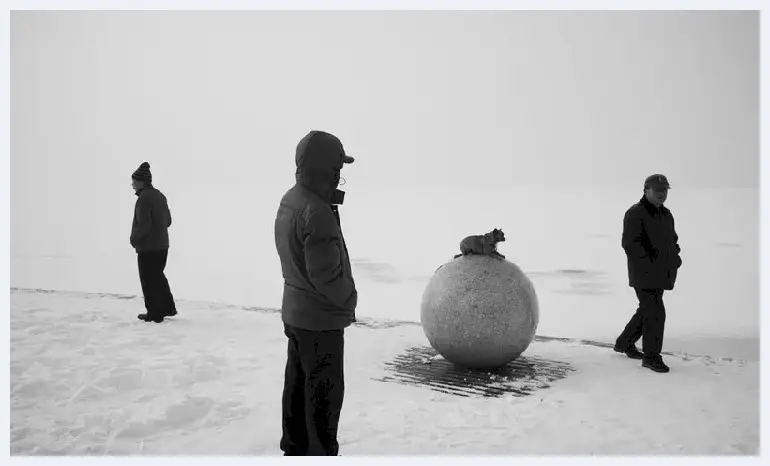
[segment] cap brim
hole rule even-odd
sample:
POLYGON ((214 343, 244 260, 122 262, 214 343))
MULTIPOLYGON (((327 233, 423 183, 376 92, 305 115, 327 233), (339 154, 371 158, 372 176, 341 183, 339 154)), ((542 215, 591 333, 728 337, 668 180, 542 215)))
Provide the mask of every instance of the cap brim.
POLYGON ((349 164, 354 162, 355 160, 356 159, 350 156, 344 155, 342 157, 343 163, 345 163, 349 164))

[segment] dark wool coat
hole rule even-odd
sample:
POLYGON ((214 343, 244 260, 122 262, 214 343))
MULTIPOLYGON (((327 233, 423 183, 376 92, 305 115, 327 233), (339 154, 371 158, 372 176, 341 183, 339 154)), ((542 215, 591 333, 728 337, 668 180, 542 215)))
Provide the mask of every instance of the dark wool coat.
POLYGON ((673 290, 676 281, 678 269, 683 265, 680 255, 681 249, 678 243, 678 236, 675 230, 674 218, 669 209, 664 206, 658 208, 648 201, 645 196, 640 201, 629 208, 625 213, 623 223, 622 246, 625 251, 627 258, 629 285, 634 288, 673 290))

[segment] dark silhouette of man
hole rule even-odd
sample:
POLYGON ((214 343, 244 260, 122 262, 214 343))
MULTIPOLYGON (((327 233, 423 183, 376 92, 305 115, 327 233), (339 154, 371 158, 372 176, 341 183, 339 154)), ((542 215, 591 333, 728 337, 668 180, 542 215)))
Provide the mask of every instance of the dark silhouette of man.
POLYGON ((663 361, 661 354, 663 342, 666 313, 663 298, 664 291, 674 289, 678 271, 682 264, 677 234, 675 230, 674 218, 670 210, 663 205, 667 198, 670 185, 666 177, 660 174, 648 176, 644 184, 644 194, 640 200, 626 211, 623 223, 622 246, 626 253, 629 281, 629 285, 635 289, 639 302, 638 309, 617 339, 614 350, 624 354, 633 359, 642 359, 642 366, 661 373, 668 372, 669 368, 663 361), (636 348, 635 344, 642 337, 643 353, 636 348))
POLYGON ((280 203, 275 222, 275 242, 281 265, 284 282, 282 317, 288 348, 282 404, 283 431, 280 446, 285 456, 338 456, 337 433, 344 395, 344 329, 355 322, 357 293, 347 249, 342 233, 338 208, 344 198, 344 192, 337 189, 344 164, 354 162, 353 158, 346 155, 342 144, 337 137, 323 131, 311 131, 297 145, 295 157, 296 167, 296 184, 286 192, 280 203))

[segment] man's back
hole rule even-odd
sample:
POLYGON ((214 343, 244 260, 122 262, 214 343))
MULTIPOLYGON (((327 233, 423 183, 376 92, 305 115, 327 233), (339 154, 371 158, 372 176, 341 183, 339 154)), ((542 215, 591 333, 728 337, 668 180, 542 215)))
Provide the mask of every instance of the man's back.
POLYGON ((281 263, 284 285, 282 308, 283 320, 290 325, 307 330, 329 330, 346 328, 354 319, 354 310, 358 299, 347 250, 338 219, 331 206, 311 191, 298 184, 287 191, 280 203, 275 223, 275 244, 281 263))
POLYGON ((171 224, 171 216, 166 197, 162 192, 151 186, 145 188, 140 192, 136 202, 132 230, 132 245, 140 252, 169 249, 169 238, 168 229, 171 224))

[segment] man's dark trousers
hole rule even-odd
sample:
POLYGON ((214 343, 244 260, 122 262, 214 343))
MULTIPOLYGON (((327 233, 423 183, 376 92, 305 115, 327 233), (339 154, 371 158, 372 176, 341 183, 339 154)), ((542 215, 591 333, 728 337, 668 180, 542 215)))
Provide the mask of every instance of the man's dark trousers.
POLYGON ((666 314, 663 299, 664 289, 645 289, 635 288, 639 303, 639 307, 628 323, 616 342, 617 346, 625 349, 636 343, 642 337, 643 354, 645 359, 653 359, 661 354, 666 314))
POLYGON ((167 263, 168 253, 168 249, 161 250, 141 252, 137 254, 140 280, 144 298, 145 306, 149 317, 164 316, 175 311, 175 304, 173 296, 170 290, 169 284, 164 272, 167 263))
POLYGON ((338 427, 344 396, 344 330, 314 331, 301 329, 284 324, 285 335, 288 339, 288 352, 282 401, 283 431, 280 447, 285 456, 337 456, 339 449, 337 438, 338 427))

